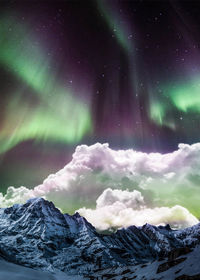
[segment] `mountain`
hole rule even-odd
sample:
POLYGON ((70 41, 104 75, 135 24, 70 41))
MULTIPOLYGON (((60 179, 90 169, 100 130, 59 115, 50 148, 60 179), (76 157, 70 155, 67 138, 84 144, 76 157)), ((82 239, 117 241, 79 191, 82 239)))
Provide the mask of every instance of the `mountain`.
MULTIPOLYGON (((0 256, 3 261, 26 267, 54 275, 61 273, 66 276, 73 275, 80 275, 87 279, 128 279, 132 277, 139 279, 149 279, 146 274, 150 275, 149 268, 152 275, 152 279, 176 279, 174 278, 161 278, 161 274, 165 273, 173 267, 177 267, 187 262, 187 256, 190 256, 191 261, 198 263, 200 259, 200 223, 194 226, 183 230, 172 230, 169 225, 157 227, 147 224, 141 227, 132 226, 126 229, 122 229, 110 235, 100 234, 95 229, 86 219, 77 213, 71 216, 67 214, 63 214, 56 208, 52 202, 47 201, 42 198, 35 198, 22 205, 16 204, 9 208, 0 209, 0 256), (122 278, 115 278, 116 270, 118 276, 122 278), (143 278, 138 278, 142 275, 143 278)), ((183 269, 179 267, 180 273, 176 273, 177 278, 183 269)), ((194 273, 200 274, 200 269, 194 273)), ((191 276, 192 271, 188 270, 191 276)), ((182 279, 189 279, 191 278, 179 278, 182 279)), ((191 279, 200 279, 200 277, 191 279)))
POLYGON ((172 253, 166 258, 161 259, 145 263, 146 264, 138 264, 130 266, 119 266, 101 270, 97 270, 91 275, 89 279, 94 280, 98 279, 121 280, 130 280, 134 279, 143 280, 158 280, 162 279, 171 280, 200 280, 200 269, 199 265, 200 257, 200 246, 196 246, 193 250, 188 248, 174 249, 172 253))

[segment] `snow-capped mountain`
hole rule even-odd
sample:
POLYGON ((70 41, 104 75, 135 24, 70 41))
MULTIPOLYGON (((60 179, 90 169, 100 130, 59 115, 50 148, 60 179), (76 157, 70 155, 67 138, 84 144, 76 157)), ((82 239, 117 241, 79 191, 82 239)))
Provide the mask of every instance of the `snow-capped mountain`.
POLYGON ((28 203, 21 205, 15 205, 9 208, 0 209, 0 256, 5 260, 23 266, 43 271, 54 273, 58 273, 62 272, 68 275, 89 275, 100 274, 108 270, 113 271, 116 267, 120 268, 123 273, 128 266, 131 273, 130 267, 136 267, 165 260, 173 260, 182 255, 191 253, 195 247, 197 248, 200 243, 200 223, 194 226, 183 230, 173 230, 168 226, 164 226, 157 227, 147 224, 141 227, 132 226, 126 229, 119 230, 115 233, 108 235, 98 233, 93 226, 77 213, 71 216, 67 214, 63 214, 56 208, 52 202, 47 201, 42 198, 37 198, 26 201, 28 203))

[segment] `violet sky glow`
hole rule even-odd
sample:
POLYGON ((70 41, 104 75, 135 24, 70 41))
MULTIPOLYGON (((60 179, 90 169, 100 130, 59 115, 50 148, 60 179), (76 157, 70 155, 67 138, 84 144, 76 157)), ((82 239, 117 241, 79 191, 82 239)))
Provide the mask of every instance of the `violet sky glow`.
MULTIPOLYGON (((97 142, 108 143, 112 149, 131 149, 148 153, 154 152, 164 154, 176 151, 179 143, 191 144, 200 142, 200 50, 200 21, 199 17, 200 5, 198 1, 120 1, 109 0, 61 1, 4 1, 0 1, 0 70, 1 92, 0 129, 0 174, 2 195, 6 195, 9 186, 26 186, 26 190, 32 190, 37 186, 50 174, 54 174, 70 161, 76 147, 83 144, 92 145, 97 142)), ((165 193, 164 188, 157 187, 158 181, 154 181, 155 187, 149 185, 147 197, 155 203, 154 207, 181 205, 186 208, 195 216, 199 218, 200 214, 196 208, 197 202, 191 192, 197 195, 198 176, 195 169, 185 181, 183 174, 178 177, 182 183, 182 190, 173 176, 167 179, 167 183, 178 186, 171 192, 175 198, 172 205, 170 193, 165 193), (168 201, 163 198, 168 195, 168 201), (188 204, 186 198, 190 197, 188 204)), ((79 201, 75 192, 73 202, 75 206, 64 210, 71 211, 83 207, 95 207, 96 200, 106 188, 114 189, 109 183, 105 188, 100 188, 98 192, 87 189, 86 184, 79 201), (93 197, 88 196, 89 191, 93 197)), ((116 188, 126 188, 117 182, 116 188)), ((141 185, 138 190, 143 194, 141 185)), ((180 170, 185 169, 180 164, 180 170)), ((93 180, 99 180, 94 176, 93 180)), ((129 186, 131 191, 135 189, 129 186)), ((112 178, 113 182, 118 179, 112 178)))

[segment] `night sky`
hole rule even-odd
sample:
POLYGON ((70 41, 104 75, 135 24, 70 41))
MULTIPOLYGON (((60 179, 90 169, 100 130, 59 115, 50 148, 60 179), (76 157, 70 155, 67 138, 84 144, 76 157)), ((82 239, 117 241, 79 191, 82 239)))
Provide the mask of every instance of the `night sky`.
POLYGON ((124 149, 131 148, 139 151, 164 153, 176 150, 179 143, 199 143, 200 126, 200 1, 105 1, 101 0, 69 1, 0 1, 0 81, 1 85, 0 136, 0 173, 1 191, 5 192, 8 186, 25 186, 30 188, 42 182, 50 173, 54 173, 70 161, 76 146, 80 144, 108 143, 112 149, 124 149))

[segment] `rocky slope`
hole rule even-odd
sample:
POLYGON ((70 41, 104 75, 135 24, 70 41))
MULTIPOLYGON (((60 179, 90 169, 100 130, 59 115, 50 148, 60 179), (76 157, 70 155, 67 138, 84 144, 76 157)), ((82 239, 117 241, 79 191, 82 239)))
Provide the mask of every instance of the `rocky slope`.
POLYGON ((122 266, 100 270, 97 270, 87 278, 93 280, 99 279, 122 280, 130 280, 134 279, 141 280, 194 280, 200 280, 200 269, 199 265, 200 259, 200 246, 196 246, 195 250, 186 248, 178 249, 173 250, 173 253, 170 253, 168 257, 143 264, 139 264, 132 266, 122 266))
MULTIPOLYGON (((183 230, 172 231, 169 226, 163 227, 156 227, 147 224, 141 227, 132 226, 126 229, 118 230, 116 233, 109 235, 98 234, 93 226, 77 213, 72 216, 66 214, 62 214, 53 204, 41 198, 29 200, 25 205, 15 205, 9 208, 4 209, 0 209, 0 256, 5 260, 20 265, 56 274, 62 272, 68 275, 85 275, 85 277, 101 277, 98 279, 106 279, 104 275, 108 275, 108 271, 112 274, 119 269, 125 275, 125 270, 130 269, 129 274, 134 273, 136 267, 151 267, 151 263, 158 267, 155 274, 164 273, 163 271, 157 272, 159 266, 163 263, 176 260, 182 255, 187 254, 193 254, 193 249, 198 247, 200 243, 200 223, 194 226, 183 230)), ((179 262, 173 266, 179 265, 181 262, 179 262)), ((200 253, 195 253, 196 255, 200 256, 200 253)), ((160 270, 167 265, 166 263, 160 270)))

